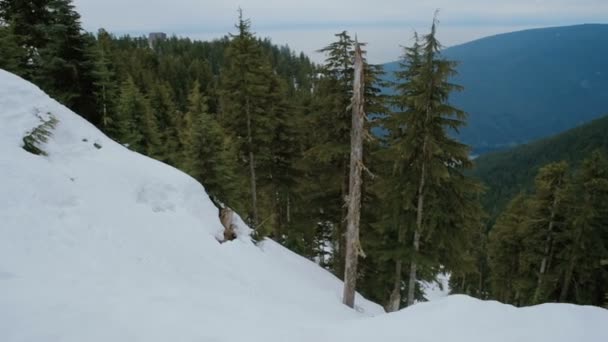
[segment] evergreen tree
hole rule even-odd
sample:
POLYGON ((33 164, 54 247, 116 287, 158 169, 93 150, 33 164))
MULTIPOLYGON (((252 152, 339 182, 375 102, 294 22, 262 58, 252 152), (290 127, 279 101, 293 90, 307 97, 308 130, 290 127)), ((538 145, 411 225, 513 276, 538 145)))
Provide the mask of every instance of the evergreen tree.
POLYGON ((128 77, 126 81, 122 83, 117 109, 118 112, 117 119, 111 126, 110 132, 122 143, 128 145, 131 149, 149 156, 154 157, 158 155, 160 148, 160 137, 156 120, 148 100, 140 91, 131 77, 128 77))
POLYGON ((102 130, 107 131, 113 122, 115 114, 115 100, 118 93, 118 87, 114 67, 110 57, 112 53, 111 48, 111 41, 112 37, 105 30, 100 29, 98 33, 97 40, 95 47, 92 51, 94 60, 94 68, 93 73, 95 90, 94 95, 96 97, 100 120, 100 126, 102 130))
POLYGON ((238 33, 231 36, 231 40, 226 52, 226 65, 222 72, 221 82, 222 96, 222 109, 221 118, 224 124, 239 145, 239 150, 242 157, 245 161, 249 172, 249 195, 251 199, 249 206, 249 218, 252 226, 257 227, 259 223, 258 178, 257 169, 269 161, 269 140, 272 135, 273 124, 267 102, 272 70, 257 41, 250 30, 250 21, 243 18, 242 11, 239 9, 238 33))
MULTIPOLYGON (((396 105, 403 110, 394 114, 387 120, 394 136, 388 148, 394 160, 394 179, 401 183, 394 185, 399 205, 397 211, 411 212, 415 220, 405 224, 409 229, 406 240, 411 244, 411 252, 409 260, 409 280, 407 286, 407 305, 414 304, 419 267, 425 261, 425 255, 421 251, 421 243, 424 243, 423 235, 428 236, 438 225, 441 205, 450 201, 442 201, 442 197, 450 193, 447 189, 454 191, 451 200, 464 196, 466 190, 462 185, 466 179, 461 175, 462 170, 471 166, 468 147, 450 137, 448 131, 455 130, 464 125, 465 113, 447 103, 450 92, 461 89, 448 81, 455 73, 455 63, 442 58, 440 52, 441 47, 436 38, 436 28, 437 20, 435 19, 431 28, 431 32, 423 37, 422 41, 406 51, 406 58, 403 64, 409 68, 397 75, 400 84, 396 88, 397 92, 396 105)), ((460 210, 472 210, 475 206, 473 201, 460 210)), ((449 222, 455 217, 445 217, 449 222)), ((465 211, 459 215, 469 215, 465 211)))
POLYGON ((567 214, 567 229, 558 237, 556 242, 562 246, 556 256, 560 262, 555 265, 561 275, 559 297, 559 302, 568 302, 600 305, 602 301, 602 296, 608 285, 608 272, 601 264, 601 260, 608 258, 608 160, 602 152, 594 151, 583 163, 575 179, 573 190, 570 194, 569 210, 567 214))
POLYGON ((531 211, 530 224, 533 236, 525 242, 531 245, 530 249, 537 257, 538 262, 537 285, 531 303, 541 303, 547 300, 556 287, 557 279, 553 268, 555 255, 559 252, 559 244, 556 244, 556 237, 567 230, 565 213, 567 205, 570 182, 569 177, 569 165, 565 162, 551 163, 540 169, 535 181, 535 191, 530 204, 531 211))
POLYGON ((179 164, 180 152, 184 150, 185 146, 180 149, 179 131, 182 117, 182 113, 178 113, 170 85, 160 81, 156 81, 151 87, 149 94, 150 104, 159 127, 160 139, 162 148, 159 154, 159 159, 171 165, 175 166, 179 164))
POLYGON ((48 10, 49 0, 21 1, 23 0, 4 0, 0 2, 0 22, 8 27, 10 32, 13 34, 17 44, 23 51, 19 53, 18 68, 14 69, 21 76, 31 81, 37 73, 38 67, 37 61, 39 57, 39 49, 43 47, 47 44, 48 40, 45 30, 49 25, 52 15, 48 10))
POLYGON ((21 62, 24 58, 25 51, 19 45, 17 37, 14 32, 14 25, 5 25, 0 23, 0 45, 2 48, 0 51, 0 68, 18 75, 23 75, 25 71, 21 69, 21 62))
POLYGON ((225 135, 219 123, 208 113, 207 100, 203 95, 198 81, 195 81, 189 96, 189 106, 184 118, 184 123, 180 132, 180 137, 184 152, 180 164, 180 168, 199 180, 206 188, 209 195, 217 202, 224 202, 237 209, 241 206, 237 205, 238 195, 238 181, 235 174, 235 170, 237 166, 236 152, 229 139, 225 135))
POLYGON ((492 273, 491 280, 491 288, 494 298, 502 302, 517 305, 527 304, 527 300, 532 296, 536 284, 535 279, 536 270, 530 267, 529 254, 526 250, 526 240, 529 236, 529 225, 530 219, 529 200, 525 194, 519 194, 510 203, 507 208, 498 218, 490 234, 488 249, 489 264, 492 273))

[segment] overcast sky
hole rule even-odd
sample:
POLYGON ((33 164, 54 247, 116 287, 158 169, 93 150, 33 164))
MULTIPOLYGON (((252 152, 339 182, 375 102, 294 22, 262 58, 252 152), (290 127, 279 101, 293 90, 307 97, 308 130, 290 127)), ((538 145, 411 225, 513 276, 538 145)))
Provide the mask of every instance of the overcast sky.
POLYGON ((490 35, 529 28, 590 23, 608 23, 608 0, 386 0, 222 0, 74 0, 75 5, 81 15, 84 28, 93 32, 102 27, 117 34, 144 34, 151 31, 157 31, 204 40, 221 37, 234 30, 233 26, 237 16, 236 10, 240 7, 244 10, 244 14, 252 20, 252 27, 258 36, 268 37, 278 44, 286 44, 298 52, 303 51, 317 61, 322 60, 322 56, 314 52, 332 41, 334 33, 345 30, 358 35, 360 41, 368 42, 368 57, 372 63, 388 62, 397 59, 400 53, 400 45, 409 44, 413 31, 425 32, 429 26, 435 9, 440 8, 439 38, 446 47, 490 35))

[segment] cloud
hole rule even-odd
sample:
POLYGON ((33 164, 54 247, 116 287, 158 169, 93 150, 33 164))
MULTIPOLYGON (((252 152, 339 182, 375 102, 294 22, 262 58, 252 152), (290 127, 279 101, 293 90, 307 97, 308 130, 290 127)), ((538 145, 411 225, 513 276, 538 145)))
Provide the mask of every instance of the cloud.
POLYGON ((488 35, 532 27, 555 26, 591 22, 608 22, 608 1, 604 0, 458 0, 439 0, 431 1, 409 0, 308 0, 304 1, 284 0, 241 0, 237 1, 185 0, 162 1, 158 0, 74 0, 75 5, 82 16, 83 25, 87 30, 94 31, 101 27, 117 33, 141 33, 156 31, 207 39, 220 37, 233 30, 237 8, 241 7, 253 22, 253 28, 259 35, 272 38, 276 43, 287 44, 298 51, 314 55, 314 51, 333 39, 333 33, 346 29, 357 33, 370 44, 370 60, 379 62, 395 59, 399 53, 399 44, 406 44, 413 29, 424 30, 428 27, 435 9, 440 8, 440 36, 446 45, 452 45, 488 35))

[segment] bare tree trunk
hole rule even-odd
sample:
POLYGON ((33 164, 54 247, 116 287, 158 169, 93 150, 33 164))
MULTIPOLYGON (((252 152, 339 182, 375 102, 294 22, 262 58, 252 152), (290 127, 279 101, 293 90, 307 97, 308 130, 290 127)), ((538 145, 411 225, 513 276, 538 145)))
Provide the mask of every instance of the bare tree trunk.
POLYGON ((106 91, 106 87, 104 83, 102 86, 102 120, 104 129, 107 129, 109 124, 109 119, 107 115, 107 106, 106 91))
POLYGON ((363 153, 364 113, 364 82, 362 50, 357 42, 355 48, 354 78, 353 87, 354 87, 352 111, 351 149, 349 187, 346 241, 346 251, 344 281, 343 303, 352 308, 354 307, 358 258, 360 250, 359 232, 361 201, 361 193, 362 177, 361 173, 363 165, 363 161, 362 157, 363 153))
POLYGON ((249 96, 246 99, 246 109, 247 129, 247 133, 249 156, 250 180, 252 207, 252 224, 254 229, 257 228, 258 221, 257 200, 256 180, 255 161, 253 150, 253 143, 251 123, 250 103, 249 96))
POLYGON ((552 243, 552 233, 554 228, 556 212, 558 203, 559 203, 557 195, 556 194, 552 204, 549 225, 544 250, 544 254, 541 263, 537 283, 537 287, 534 294, 533 303, 537 304, 541 300, 544 275, 546 272, 548 267, 547 266, 550 261, 549 259, 551 255, 552 243))
MULTIPOLYGON (((395 261, 395 276, 393 284, 393 288, 390 295, 389 300, 385 308, 386 312, 394 312, 400 310, 401 298, 402 275, 403 261, 399 259, 395 261)), ((400 245, 404 243, 405 237, 405 232, 399 226, 398 231, 398 244, 400 245)))
POLYGON ((290 197, 292 197, 288 194, 287 193, 286 208, 286 219, 288 227, 290 226, 291 222, 291 202, 290 197))
POLYGON ((394 312, 399 310, 401 301, 401 294, 402 272, 402 260, 397 260, 395 264, 395 276, 392 291, 385 309, 388 312, 394 312))
POLYGON ((572 277, 575 266, 576 260, 576 252, 583 234, 583 229, 579 227, 577 234, 574 244, 573 250, 569 262, 568 267, 565 273, 564 278, 564 282, 563 286, 561 290, 559 302, 565 302, 567 298, 571 281, 572 281, 572 277))
MULTIPOLYGON (((414 304, 414 300, 417 272, 417 265, 416 258, 419 251, 420 233, 422 229, 424 205, 424 193, 426 177, 426 162, 423 160, 421 171, 419 186, 417 194, 418 199, 416 225, 413 242, 413 253, 410 267, 410 271, 408 285, 408 292, 407 305, 410 306, 414 304)), ((428 141, 427 135, 425 136, 423 144, 423 158, 425 158, 428 141)))

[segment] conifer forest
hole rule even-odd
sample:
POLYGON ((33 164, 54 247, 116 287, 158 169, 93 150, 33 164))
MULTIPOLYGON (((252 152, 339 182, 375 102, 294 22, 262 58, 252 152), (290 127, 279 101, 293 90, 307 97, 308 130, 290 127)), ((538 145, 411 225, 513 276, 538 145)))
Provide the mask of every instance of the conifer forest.
POLYGON ((115 34, 109 31, 85 32, 72 0, 0 1, 0 67, 29 81, 127 148, 184 171, 203 185, 216 207, 234 209, 253 230, 256 242, 269 238, 325 268, 370 300, 382 305, 386 311, 395 311, 425 299, 419 283, 449 274, 451 292, 521 306, 555 302, 602 306, 608 305, 608 151, 602 146, 584 153, 575 163, 565 155, 538 166, 527 180, 517 179, 510 183, 485 182, 480 170, 494 172, 490 164, 479 170, 470 147, 459 139, 459 131, 467 125, 468 114, 450 102, 451 95, 467 90, 455 81, 459 61, 446 58, 437 33, 443 30, 439 14, 429 13, 427 30, 404 36, 397 71, 389 73, 367 61, 365 38, 348 31, 335 32, 330 44, 317 46, 325 61, 316 64, 309 57, 254 33, 255 21, 243 10, 234 11, 234 28, 222 38, 204 42, 172 35, 164 39, 115 34), (354 131, 355 113, 362 119, 362 125, 354 131))

